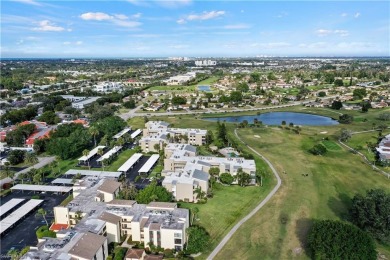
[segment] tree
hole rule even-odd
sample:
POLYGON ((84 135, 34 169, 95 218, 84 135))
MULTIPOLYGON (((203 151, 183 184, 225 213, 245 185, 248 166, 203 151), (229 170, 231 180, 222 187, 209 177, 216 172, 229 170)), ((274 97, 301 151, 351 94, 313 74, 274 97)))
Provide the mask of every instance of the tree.
POLYGON ((242 92, 247 92, 249 91, 249 87, 247 83, 245 82, 238 84, 238 86, 236 88, 237 91, 242 92))
POLYGON ((346 129, 342 129, 339 137, 339 140, 343 142, 348 141, 352 136, 351 132, 350 131, 346 129))
POLYGON ((157 186, 157 183, 154 179, 149 185, 139 192, 136 198, 136 201, 140 204, 147 204, 153 201, 168 202, 172 201, 172 193, 169 192, 166 188, 161 186, 157 186))
POLYGON ((233 183, 234 179, 234 178, 231 174, 227 173, 222 173, 219 177, 220 181, 224 184, 231 185, 233 183))
POLYGON ((101 132, 103 135, 107 135, 108 140, 110 138, 123 129, 127 126, 127 123, 121 118, 117 116, 111 116, 100 119, 93 124, 98 130, 100 134, 101 132))
POLYGON ((196 207, 195 207, 190 210, 191 212, 192 217, 191 224, 192 225, 193 225, 197 214, 199 213, 199 209, 196 207))
POLYGON ((24 158, 24 156, 26 152, 21 150, 13 150, 9 152, 9 154, 8 158, 7 158, 11 165, 16 165, 23 162, 24 158))
POLYGON ((136 107, 136 103, 134 99, 130 99, 130 100, 123 103, 123 106, 126 108, 130 109, 134 109, 136 107))
POLYGON ((316 221, 311 228, 308 235, 308 248, 311 255, 312 259, 356 259, 377 260, 377 253, 375 250, 375 245, 373 239, 365 232, 354 226, 337 221, 325 220, 320 221, 316 221))
POLYGON ((362 112, 368 112, 369 109, 372 108, 371 103, 367 102, 363 102, 362 105, 362 112))
POLYGON ((214 138, 213 134, 211 130, 208 130, 206 134, 206 144, 209 145, 213 142, 214 138))
POLYGON ((105 166, 108 166, 109 164, 109 160, 106 158, 101 161, 103 169, 103 173, 105 170, 105 166))
MULTIPOLYGON (((86 157, 89 155, 90 151, 88 149, 84 149, 86 150, 83 150, 82 154, 85 158, 86 157)), ((89 159, 87 159, 88 167, 90 167, 90 164, 89 159)), ((100 150, 99 148, 98 152, 99 154, 99 150, 100 150)))
POLYGON ((4 164, 4 172, 8 178, 9 177, 11 176, 10 165, 10 164, 7 160, 4 164))
POLYGON ((338 121, 343 124, 349 124, 353 122, 353 117, 352 115, 344 114, 339 116, 339 120, 338 121))
POLYGON ((357 88, 359 89, 354 89, 353 94, 354 98, 357 99, 363 99, 367 94, 367 92, 365 88, 357 88))
POLYGON ((88 130, 89 134, 91 134, 93 136, 94 140, 94 145, 96 148, 97 143, 96 140, 96 136, 100 135, 99 134, 99 131, 97 127, 95 126, 91 126, 91 128, 90 126, 88 130))
POLYGON ((45 111, 38 119, 41 121, 46 122, 46 123, 51 125, 56 124, 60 122, 61 122, 60 118, 56 115, 54 111, 45 111))
POLYGON ((230 100, 233 102, 238 102, 242 101, 243 97, 242 98, 242 93, 238 91, 232 91, 230 95, 230 100))
POLYGON ((124 184, 118 195, 119 200, 120 199, 131 200, 135 200, 137 196, 138 192, 137 187, 136 189, 135 185, 128 184, 124 184))
POLYGON ((314 155, 323 155, 327 152, 327 148, 323 145, 321 144, 318 144, 314 145, 310 150, 309 148, 309 152, 313 154, 314 155))
POLYGON ((38 216, 42 216, 42 217, 44 220, 46 224, 46 226, 49 226, 49 224, 46 218, 47 212, 42 208, 38 209, 38 210, 36 214, 38 216))
POLYGON ((318 94, 318 97, 325 97, 326 96, 326 92, 325 91, 322 91, 318 92, 317 96, 318 94))
POLYGON ((251 178, 249 174, 244 172, 242 169, 243 168, 239 168, 235 177, 236 177, 237 183, 242 187, 249 185, 251 178))
POLYGON ((19 251, 15 248, 10 249, 7 253, 7 256, 10 256, 12 260, 16 260, 20 259, 21 256, 19 251))
POLYGON ((208 247, 210 239, 210 237, 206 230, 202 227, 198 226, 192 226, 188 228, 187 229, 188 241, 186 249, 186 253, 191 254, 195 254, 204 251, 208 247))
POLYGON ((34 164, 38 163, 38 158, 36 154, 35 153, 27 152, 26 152, 24 156, 24 161, 30 164, 34 164))
POLYGON ((173 105, 182 105, 187 103, 187 99, 183 97, 179 96, 174 96, 171 101, 173 105))
POLYGON ((205 198, 206 194, 204 191, 203 192, 201 188, 199 185, 196 189, 195 187, 194 194, 196 195, 196 199, 199 200, 201 200, 205 198))
POLYGON ((158 152, 160 151, 160 144, 156 143, 156 145, 155 143, 153 147, 154 149, 155 150, 158 152))
POLYGON ((390 213, 390 193, 386 194, 384 190, 378 189, 367 191, 367 195, 363 196, 360 194, 355 195, 352 201, 352 206, 350 210, 350 215, 353 223, 363 230, 367 231, 369 233, 375 238, 379 241, 383 243, 390 243, 390 223, 389 219, 390 213))
POLYGON ((339 86, 343 86, 344 84, 342 79, 335 79, 334 82, 334 86, 339 87, 339 86))
POLYGON ((211 169, 210 167, 209 173, 212 178, 217 179, 220 173, 220 169, 217 167, 212 167, 211 169))
POLYGON ((343 106, 342 102, 338 100, 334 100, 331 105, 331 109, 340 110, 343 106))
POLYGON ((116 142, 118 146, 123 146, 125 143, 125 141, 123 137, 119 137, 117 140, 117 142, 116 142))

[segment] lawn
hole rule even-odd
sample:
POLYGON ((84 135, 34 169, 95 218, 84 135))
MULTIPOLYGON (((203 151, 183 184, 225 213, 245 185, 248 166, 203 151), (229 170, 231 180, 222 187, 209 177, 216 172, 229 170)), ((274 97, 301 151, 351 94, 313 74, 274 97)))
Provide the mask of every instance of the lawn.
POLYGON ((323 140, 321 143, 329 150, 340 150, 342 149, 336 142, 328 140, 323 140))
POLYGON ((121 165, 122 166, 135 152, 135 150, 133 149, 129 149, 120 153, 116 159, 107 167, 105 167, 105 170, 108 171, 117 171, 121 165))
MULTIPOLYGON (((306 151, 315 144, 323 141, 324 136, 318 134, 319 129, 306 127, 300 135, 279 128, 257 129, 240 129, 239 133, 245 141, 264 155, 274 164, 279 172, 286 172, 286 174, 281 174, 282 186, 273 199, 259 212, 239 229, 228 243, 217 256, 216 259, 260 259, 288 259, 293 258, 308 259, 305 249, 305 237, 313 219, 337 219, 346 221, 352 197, 357 193, 364 193, 367 189, 376 188, 388 189, 390 180, 376 173, 357 156, 343 149, 335 149, 336 144, 334 139, 330 142, 325 142, 330 148, 326 156, 313 156, 306 151), (257 139, 253 135, 261 135, 262 139, 257 139)), ((390 258, 390 247, 380 247, 381 252, 390 258)), ((328 138, 333 138, 332 134, 328 134, 328 138)))
POLYGON ((210 85, 216 82, 219 78, 220 77, 211 77, 209 78, 204 80, 194 85, 184 86, 155 86, 148 89, 149 90, 151 91, 156 90, 160 91, 179 92, 183 93, 188 92, 193 92, 198 90, 197 87, 199 85, 210 85))

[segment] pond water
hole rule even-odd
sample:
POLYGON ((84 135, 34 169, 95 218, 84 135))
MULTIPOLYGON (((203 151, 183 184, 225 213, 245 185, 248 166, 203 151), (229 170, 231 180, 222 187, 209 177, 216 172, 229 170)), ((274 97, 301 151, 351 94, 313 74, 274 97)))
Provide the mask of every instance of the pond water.
POLYGON ((198 88, 199 92, 200 91, 210 92, 211 90, 209 85, 199 85, 198 88))
POLYGON ((239 116, 221 117, 205 118, 205 120, 227 122, 240 123, 246 120, 251 124, 254 120, 256 118, 264 124, 269 125, 281 125, 282 121, 286 121, 286 124, 292 123, 295 125, 323 126, 328 125, 335 125, 339 124, 338 121, 332 119, 332 118, 310 114, 303 113, 287 112, 270 112, 265 114, 246 116, 239 116))

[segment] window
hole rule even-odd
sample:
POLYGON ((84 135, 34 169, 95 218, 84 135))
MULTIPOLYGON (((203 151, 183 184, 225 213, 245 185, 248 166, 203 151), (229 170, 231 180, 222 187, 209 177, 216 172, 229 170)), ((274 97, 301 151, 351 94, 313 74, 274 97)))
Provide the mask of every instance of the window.
POLYGON ((174 238, 182 238, 182 233, 174 233, 174 238))
POLYGON ((181 244, 181 241, 183 240, 179 239, 174 239, 174 243, 177 244, 181 244))

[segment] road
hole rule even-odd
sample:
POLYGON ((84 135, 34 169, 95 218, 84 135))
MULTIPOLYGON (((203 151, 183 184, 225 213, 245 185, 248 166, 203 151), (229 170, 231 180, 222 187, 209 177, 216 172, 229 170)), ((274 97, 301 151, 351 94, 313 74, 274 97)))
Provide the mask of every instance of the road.
POLYGON ((17 179, 19 175, 27 172, 34 168, 35 169, 39 169, 49 164, 55 160, 55 157, 53 156, 51 157, 38 157, 38 163, 23 170, 16 173, 14 177, 15 181, 17 179))
POLYGON ((281 179, 278 173, 275 168, 269 160, 259 153, 254 149, 246 144, 242 140, 237 133, 237 129, 234 130, 235 134, 238 139, 242 142, 252 151, 266 162, 271 169, 277 180, 277 184, 264 200, 259 203, 252 211, 237 223, 228 233, 217 246, 207 258, 208 259, 214 259, 216 255, 220 252, 225 245, 231 238, 236 231, 248 220, 256 214, 269 200, 273 197, 280 187, 282 183, 281 179))
POLYGON ((294 106, 299 105, 302 103, 300 102, 295 102, 287 104, 269 107, 253 108, 241 109, 243 108, 237 108, 234 110, 222 110, 214 111, 210 109, 208 109, 205 111, 196 111, 174 112, 164 112, 136 113, 138 110, 142 108, 142 106, 139 106, 134 109, 130 110, 129 112, 123 113, 119 115, 122 119, 127 120, 133 117, 156 116, 172 116, 190 114, 208 114, 215 113, 232 112, 236 112, 255 111, 272 109, 290 107, 294 106))

